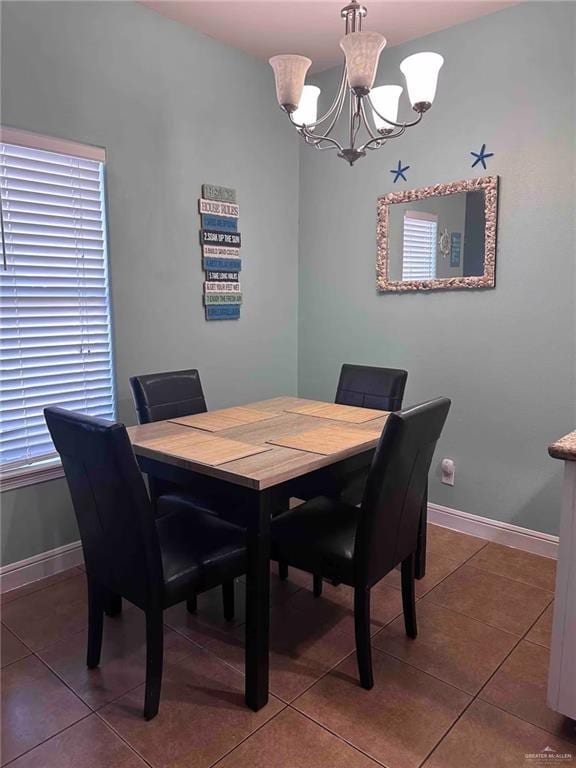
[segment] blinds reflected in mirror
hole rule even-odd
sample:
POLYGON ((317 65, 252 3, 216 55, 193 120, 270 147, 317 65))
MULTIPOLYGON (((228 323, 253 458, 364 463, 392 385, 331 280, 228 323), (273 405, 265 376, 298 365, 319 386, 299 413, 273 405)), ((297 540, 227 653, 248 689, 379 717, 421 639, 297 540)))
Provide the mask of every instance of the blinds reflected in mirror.
MULTIPOLYGON (((3 256, 5 266, 0 270, 1 314, 0 362, 2 369, 2 400, 0 408, 0 463, 3 470, 16 469, 56 455, 42 414, 45 406, 56 405, 96 416, 114 418, 115 412, 104 196, 104 161, 92 159, 95 148, 87 148, 86 157, 40 149, 42 137, 34 136, 31 146, 0 142, 0 189, 3 230, 3 256)), ((46 138, 46 146, 53 147, 56 141, 46 138)))
POLYGON ((436 279, 436 267, 438 219, 436 215, 418 211, 408 211, 404 214, 403 227, 403 246, 402 281, 436 279))

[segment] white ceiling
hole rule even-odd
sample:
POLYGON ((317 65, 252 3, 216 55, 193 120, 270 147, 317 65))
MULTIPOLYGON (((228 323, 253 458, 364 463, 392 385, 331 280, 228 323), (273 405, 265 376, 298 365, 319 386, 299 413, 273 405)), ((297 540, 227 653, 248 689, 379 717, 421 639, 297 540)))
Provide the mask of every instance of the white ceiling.
MULTIPOLYGON (((280 53, 297 53, 310 57, 313 62, 312 71, 318 71, 334 65, 342 60, 338 42, 343 33, 343 23, 339 11, 347 2, 342 0, 140 0, 146 6, 163 15, 194 28, 216 39, 266 60, 272 55, 280 53)), ((363 27, 386 35, 389 47, 517 4, 518 0, 364 0, 368 13, 363 27)))

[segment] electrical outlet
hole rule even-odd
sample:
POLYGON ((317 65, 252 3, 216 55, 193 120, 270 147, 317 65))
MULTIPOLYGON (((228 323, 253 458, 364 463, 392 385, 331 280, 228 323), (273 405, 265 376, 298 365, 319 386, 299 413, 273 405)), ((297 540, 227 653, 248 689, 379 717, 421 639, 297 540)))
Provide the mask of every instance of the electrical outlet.
POLYGON ((444 458, 441 463, 441 469, 442 473, 441 482, 450 486, 454 486, 455 482, 455 463, 453 459, 448 458, 444 458))

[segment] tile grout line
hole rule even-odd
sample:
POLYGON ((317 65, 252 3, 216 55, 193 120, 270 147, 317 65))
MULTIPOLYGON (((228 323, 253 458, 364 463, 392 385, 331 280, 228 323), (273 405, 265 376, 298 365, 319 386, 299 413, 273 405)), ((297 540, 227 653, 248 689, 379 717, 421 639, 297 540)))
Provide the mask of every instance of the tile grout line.
MULTIPOLYGON (((356 653, 355 649, 354 649, 342 657, 332 665, 320 676, 288 702, 286 700, 275 694, 274 695, 289 706, 292 706, 296 700, 302 696, 323 679, 338 666, 346 660, 350 656, 356 653)), ((455 568, 455 570, 448 574, 434 587, 417 600, 421 600, 425 596, 433 589, 464 565, 479 552, 490 542, 487 542, 477 550, 455 568)), ((470 696, 474 695, 466 691, 462 691, 458 687, 437 678, 433 675, 412 665, 407 662, 404 662, 413 668, 447 685, 470 696)), ((397 615, 392 618, 371 636, 371 645, 373 645, 373 639, 390 624, 403 614, 402 610, 397 615)), ((215 652, 203 646, 199 646, 204 650, 209 652, 219 660, 237 672, 239 672, 237 668, 230 664, 225 660, 220 658, 215 652)), ((302 586, 301 588, 288 597, 285 603, 289 602, 297 593, 307 588, 302 586)), ((373 646, 374 649, 386 654, 386 652, 373 646)), ((393 658, 397 658, 392 654, 387 654, 393 658)), ((399 591, 400 591, 398 587, 393 587, 399 591)), ((240 672, 242 674, 245 676, 245 672, 240 672)), ((478 622, 482 624, 486 622, 478 622)), ((241 624, 237 626, 245 626, 241 624)), ((506 633, 510 635, 514 633, 506 633)), ((318 598, 322 600, 322 597, 318 598)), ((464 615, 463 613, 458 615, 464 615)))
MULTIPOLYGON (((491 542, 488 541, 472 554, 461 562, 451 571, 445 576, 441 579, 428 590, 418 597, 417 598, 421 600, 426 597, 435 589, 441 584, 465 565, 474 557, 487 546, 491 542)), ((397 586, 393 587, 399 591, 401 591, 401 587, 397 586)), ((416 581, 420 581, 417 578, 416 581)))
POLYGON ((279 711, 266 720, 252 732, 245 737, 237 744, 225 753, 219 757, 213 762, 207 765, 206 768, 212 768, 227 757, 244 743, 270 723, 290 706, 281 699, 280 700, 284 705, 279 711))
POLYGON ((468 563, 470 567, 474 568, 474 569, 483 573, 487 573, 491 575, 511 582, 525 585, 554 595, 555 590, 553 589, 551 590, 546 588, 521 579, 515 579, 511 577, 477 566, 472 563, 468 563))
MULTIPOLYGON (((289 703, 290 706, 301 696, 308 691, 321 680, 343 662, 343 661, 356 652, 356 650, 354 649, 329 668, 324 674, 312 683, 289 703)), ((454 573, 485 547, 490 542, 486 541, 483 545, 448 574, 433 587, 421 596, 416 598, 416 602, 422 599, 433 589, 454 573)), ((370 642, 372 647, 375 648, 373 645, 373 639, 381 632, 400 616, 403 615, 403 608, 397 615, 392 618, 370 637, 370 642)), ((392 588, 396 589, 397 591, 401 591, 400 587, 395 587, 388 585, 392 588)), ((377 647, 376 650, 380 650, 377 647)))
POLYGON ((117 738, 129 748, 131 752, 144 762, 144 764, 150 768, 154 768, 154 766, 119 732, 109 723, 102 717, 99 711, 95 711, 94 714, 117 738))
MULTIPOLYGON (((85 571, 78 568, 78 566, 73 566, 73 569, 77 569, 78 573, 72 573, 51 583, 40 586, 10 600, 6 601, 2 599, 4 595, 10 595, 10 592, 20 589, 26 589, 28 586, 51 578, 51 576, 47 576, 30 583, 5 592, 0 594, 0 607, 3 609, 12 603, 37 593, 75 577, 85 573, 85 571)), ((59 573, 63 573, 66 571, 61 571, 51 575, 53 576, 59 573)))
POLYGON ((7 762, 2 764, 2 768, 5 768, 29 753, 45 744, 49 741, 65 732, 79 723, 82 722, 92 716, 95 713, 91 711, 86 714, 73 723, 57 731, 39 743, 21 753, 7 762))
MULTIPOLYGON (((50 673, 55 675, 59 681, 60 680, 64 686, 70 690, 76 698, 90 710, 87 714, 80 718, 75 722, 55 733, 43 741, 9 761, 6 765, 10 764, 24 755, 33 750, 38 748, 42 745, 91 716, 96 715, 102 723, 124 743, 127 745, 130 750, 144 761, 147 766, 151 764, 127 741, 101 716, 100 711, 113 702, 142 685, 142 681, 127 691, 125 691, 110 701, 104 704, 96 710, 86 703, 67 682, 40 657, 37 652, 30 648, 9 626, 2 622, 6 629, 16 637, 30 653, 25 656, 10 663, 3 668, 5 669, 20 661, 23 661, 31 656, 35 657, 50 673)), ((321 723, 308 716, 306 713, 302 712, 293 705, 296 701, 337 667, 346 659, 353 655, 356 651, 351 651, 337 661, 316 680, 294 698, 291 702, 287 702, 278 696, 274 697, 284 705, 277 713, 273 715, 260 726, 253 731, 230 750, 216 760, 212 766, 222 760, 241 745, 288 708, 300 714, 328 732, 353 749, 379 764, 384 765, 380 761, 359 749, 338 734, 333 732, 321 723)), ((408 662, 401 659, 397 660, 410 666, 425 674, 468 695, 472 696, 470 701, 446 732, 426 756, 420 765, 426 761, 448 735, 472 704, 477 700, 485 701, 479 697, 482 692, 516 649, 522 641, 531 642, 526 639, 528 634, 549 607, 553 599, 553 592, 552 598, 537 617, 517 640, 517 641, 476 694, 471 694, 429 673, 414 666, 408 662)), ((211 650, 192 639, 175 628, 167 624, 166 626, 172 631, 182 637, 193 646, 201 649, 209 653, 237 673, 245 677, 245 674, 219 657, 211 650)), ((468 558, 462 562, 452 571, 442 579, 433 587, 422 595, 419 600, 427 596, 437 587, 452 575, 458 571, 487 546, 491 542, 487 542, 468 558)), ((71 573, 65 578, 54 584, 49 584, 15 598, 4 605, 3 608, 12 603, 38 593, 58 584, 80 575, 81 571, 78 568, 78 573, 71 573)), ((496 705, 491 705, 488 701, 487 703, 506 714, 516 717, 520 720, 551 734, 556 735, 541 726, 537 726, 521 717, 510 712, 496 705)), ((380 627, 371 637, 371 643, 376 636, 382 632, 401 615, 401 611, 380 627)), ((491 574, 515 583, 521 583, 531 586, 536 586, 516 579, 510 579, 499 574, 491 574)), ((288 596, 284 602, 287 603, 294 598, 296 594, 300 593, 306 587, 299 587, 293 593, 288 596)), ((376 647, 375 650, 395 658, 396 656, 376 647)), ((488 626, 493 626, 472 617, 466 617, 488 626)), ((493 573, 480 568, 472 567, 476 570, 488 573, 493 573)), ((535 587, 545 592, 550 592, 541 587, 535 587)), ((546 647, 536 643, 531 643, 538 647, 546 647)), ((246 622, 236 625, 239 627, 243 626, 246 622)), ((505 632, 507 631, 495 626, 495 628, 505 632)), ((432 599, 432 603, 436 604, 432 599)), ((190 654, 185 654, 185 657, 190 654)))
MULTIPOLYGON (((523 635, 520 636, 515 644, 486 681, 480 689, 472 698, 468 704, 435 745, 431 751, 426 756, 423 761, 419 764, 418 768, 421 768, 424 764, 434 752, 447 737, 471 706, 476 700, 485 701, 479 698, 481 692, 482 692, 527 635, 537 621, 538 621, 549 606, 549 603, 541 612, 535 620, 525 631, 523 635)), ((525 722, 533 726, 522 718, 517 718, 525 722)), ((500 710, 509 714, 513 714, 504 710, 500 710)), ((545 729, 541 729, 547 732, 545 729)))
MULTIPOLYGON (((516 649, 519 644, 525 637, 535 624, 549 607, 551 600, 521 636, 514 635, 514 633, 506 632, 506 630, 501 630, 512 636, 518 637, 518 640, 494 671, 481 687, 476 694, 472 694, 466 691, 463 691, 459 688, 417 667, 415 667, 408 662, 398 659, 401 663, 405 663, 420 672, 426 674, 430 677, 443 683, 466 695, 471 696, 470 700, 460 714, 434 746, 430 752, 426 755, 424 759, 418 766, 422 766, 453 728, 468 709, 476 700, 481 692, 500 668, 505 662, 512 652, 516 649)), ((486 541, 485 544, 463 561, 454 569, 423 595, 418 599, 420 600, 430 594, 430 592, 468 563, 474 557, 487 546, 490 542, 486 541)), ((326 673, 319 678, 288 704, 289 706, 299 712, 301 711, 292 705, 303 695, 318 683, 346 659, 356 652, 353 651, 336 664, 329 669, 326 673)), ((373 638, 387 627, 393 621, 399 617, 396 616, 376 633, 371 638, 371 646, 373 643, 373 638)), ((477 619, 472 619, 495 629, 500 629, 484 622, 482 622, 477 619)), ((374 646, 372 648, 385 654, 388 653, 374 646)), ((465 618, 473 618, 455 611, 453 611, 459 615, 467 616, 465 618)), ((394 658, 397 658, 392 654, 386 654, 394 658)), ((313 720, 313 718, 308 718, 316 723, 317 721, 313 720)), ((511 582, 516 580, 507 579, 511 582)), ((370 757, 372 756, 368 755, 366 756, 370 757)))
POLYGON ((338 739, 354 750, 365 756, 376 764, 385 768, 390 768, 387 764, 376 758, 363 750, 356 745, 349 741, 343 736, 333 731, 324 724, 316 720, 305 712, 290 704, 287 706, 297 713, 310 721, 315 725, 319 727, 338 739))
MULTIPOLYGON (((431 593, 445 581, 460 570, 463 567, 483 549, 491 542, 486 542, 486 544, 459 565, 449 574, 442 579, 429 590, 422 595, 419 599, 429 598, 432 603, 441 607, 446 608, 443 604, 437 602, 430 597, 431 593)), ((551 595, 550 601, 536 619, 534 623, 539 620, 542 614, 554 600, 554 593, 539 587, 502 576, 472 566, 475 570, 485 573, 491 573, 491 575, 501 578, 513 583, 521 583, 534 588, 551 595)), ((491 624, 485 621, 481 621, 481 623, 512 635, 518 636, 514 633, 491 624)), ((452 607, 448 609, 459 615, 469 618, 474 618, 452 607)), ((534 625, 532 623, 529 629, 534 625)), ((474 620, 480 621, 478 618, 474 620)))
MULTIPOLYGON (((488 706, 498 710, 502 713, 507 715, 547 734, 574 746, 576 746, 576 741, 574 741, 570 738, 566 736, 550 730, 541 725, 536 724, 530 721, 526 720, 521 716, 515 713, 513 713, 505 709, 501 706, 485 700, 486 699, 478 699, 488 706)), ((575 733, 574 739, 576 739, 576 735, 575 733)))

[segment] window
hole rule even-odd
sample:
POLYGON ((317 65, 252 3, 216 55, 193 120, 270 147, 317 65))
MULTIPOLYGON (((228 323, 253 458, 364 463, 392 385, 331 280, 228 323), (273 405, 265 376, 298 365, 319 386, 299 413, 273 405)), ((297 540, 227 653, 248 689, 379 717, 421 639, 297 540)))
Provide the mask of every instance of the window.
POLYGON ((96 416, 114 419, 115 413, 104 194, 104 150, 3 128, 0 146, 0 187, 2 238, 2 261, 0 265, 0 360, 2 384, 0 411, 0 463, 4 488, 16 487, 63 474, 43 417, 43 408, 52 404, 96 416))
POLYGON ((435 279, 436 273, 437 239, 438 219, 436 215, 418 211, 408 211, 404 214, 403 237, 403 257, 402 280, 418 280, 435 279))

